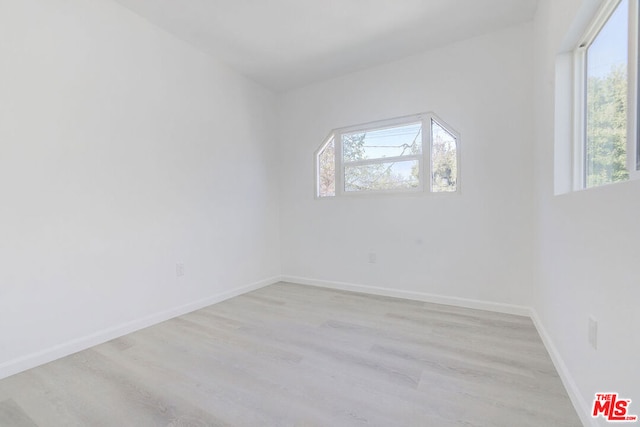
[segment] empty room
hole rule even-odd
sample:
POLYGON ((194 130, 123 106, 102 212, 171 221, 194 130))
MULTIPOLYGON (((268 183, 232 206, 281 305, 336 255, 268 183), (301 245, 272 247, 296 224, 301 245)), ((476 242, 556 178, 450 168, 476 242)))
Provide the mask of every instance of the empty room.
POLYGON ((640 225, 639 0, 0 0, 0 426, 574 426, 637 425, 640 412, 640 278, 638 256, 640 225))

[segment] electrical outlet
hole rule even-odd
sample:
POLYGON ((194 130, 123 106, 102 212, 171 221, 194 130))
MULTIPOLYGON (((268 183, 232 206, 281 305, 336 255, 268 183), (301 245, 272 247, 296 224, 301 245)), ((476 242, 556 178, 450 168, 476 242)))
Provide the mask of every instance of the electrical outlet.
POLYGON ((591 316, 589 317, 588 328, 588 339, 590 344, 593 348, 597 350, 597 342, 598 324, 597 320, 591 316))
POLYGON ((373 264, 377 263, 377 254, 373 252, 372 252, 368 254, 368 262, 373 264))
POLYGON ((177 263, 176 266, 176 277, 180 277, 184 276, 184 264, 182 263, 177 263))

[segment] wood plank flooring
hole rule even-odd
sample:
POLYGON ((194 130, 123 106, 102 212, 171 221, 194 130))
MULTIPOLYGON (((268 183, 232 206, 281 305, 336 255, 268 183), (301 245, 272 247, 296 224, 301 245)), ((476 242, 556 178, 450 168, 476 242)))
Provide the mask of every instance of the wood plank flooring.
POLYGON ((73 426, 382 426, 581 426, 580 422, 530 318, 284 283, 278 283, 123 337, 0 381, 0 426, 24 427, 73 426))

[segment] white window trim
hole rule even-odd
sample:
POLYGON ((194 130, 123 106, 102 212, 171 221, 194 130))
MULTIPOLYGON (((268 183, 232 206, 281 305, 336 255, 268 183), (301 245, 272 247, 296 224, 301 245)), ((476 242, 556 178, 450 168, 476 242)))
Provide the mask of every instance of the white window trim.
MULTIPOLYGON (((573 133, 574 137, 573 164, 573 191, 586 190, 586 155, 585 151, 586 123, 586 60, 587 51, 618 6, 622 0, 606 0, 599 10, 595 18, 589 26, 574 51, 574 126, 573 133)), ((640 146, 640 107, 640 95, 638 91, 638 68, 640 68, 638 50, 638 0, 630 0, 628 40, 629 49, 628 60, 629 64, 628 69, 627 164, 629 175, 629 180, 640 179, 640 146)))
MULTIPOLYGON (((321 197, 320 194, 320 155, 331 142, 335 137, 332 131, 323 141, 319 148, 314 152, 314 177, 315 199, 329 199, 334 197, 321 197)), ((336 184, 334 181, 334 185, 336 184)))
POLYGON ((429 112, 376 121, 335 129, 326 137, 321 145, 314 153, 314 169, 315 199, 330 199, 346 197, 368 197, 419 194, 427 194, 439 196, 444 196, 460 194, 462 186, 461 177, 461 141, 460 134, 433 112, 429 112), (363 160, 344 163, 342 155, 342 135, 362 131, 369 131, 410 124, 419 122, 422 126, 422 154, 363 160), (419 169, 419 184, 417 188, 382 190, 360 191, 344 191, 344 183, 345 165, 355 165, 385 163, 396 161, 410 161, 418 159, 419 169), (431 161, 432 145, 432 126, 434 122, 451 134, 456 139, 456 160, 457 164, 456 177, 456 191, 442 192, 432 192, 433 177, 431 161), (334 143, 335 159, 335 196, 321 197, 319 193, 319 155, 333 139, 334 143))
POLYGON ((586 62, 586 52, 589 44, 581 44, 575 53, 574 60, 574 95, 575 99, 574 114, 574 134, 573 179, 573 189, 577 191, 586 188, 585 160, 586 116, 586 72, 585 68, 586 62))
POLYGON ((638 86, 639 78, 640 58, 638 37, 640 36, 639 25, 640 27, 640 8, 639 1, 631 0, 629 14, 629 65, 628 74, 629 78, 628 87, 628 105, 629 111, 627 127, 627 139, 628 167, 630 179, 640 179, 640 91, 638 86))

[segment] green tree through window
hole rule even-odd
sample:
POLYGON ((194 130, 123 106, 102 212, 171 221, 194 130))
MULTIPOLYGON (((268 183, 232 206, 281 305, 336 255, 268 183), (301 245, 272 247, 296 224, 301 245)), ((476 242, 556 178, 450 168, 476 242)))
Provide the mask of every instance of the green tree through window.
POLYGON ((629 178, 627 167, 628 77, 628 34, 629 0, 622 0, 587 49, 586 60, 586 128, 584 168, 585 184, 586 188, 625 180, 629 178))

